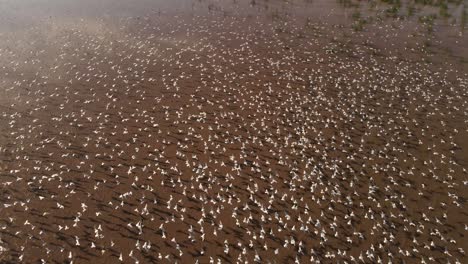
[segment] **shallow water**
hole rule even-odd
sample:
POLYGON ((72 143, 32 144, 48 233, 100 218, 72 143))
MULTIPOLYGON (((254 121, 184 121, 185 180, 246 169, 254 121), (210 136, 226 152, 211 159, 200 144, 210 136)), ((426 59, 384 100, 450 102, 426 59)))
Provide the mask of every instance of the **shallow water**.
POLYGON ((463 10, 467 8, 462 1, 444 6, 415 4, 411 1, 303 1, 143 1, 2 0, 0 10, 0 263, 89 263, 155 263, 259 262, 264 263, 352 262, 361 258, 363 262, 466 262, 466 194, 468 159, 467 128, 468 44, 463 10))

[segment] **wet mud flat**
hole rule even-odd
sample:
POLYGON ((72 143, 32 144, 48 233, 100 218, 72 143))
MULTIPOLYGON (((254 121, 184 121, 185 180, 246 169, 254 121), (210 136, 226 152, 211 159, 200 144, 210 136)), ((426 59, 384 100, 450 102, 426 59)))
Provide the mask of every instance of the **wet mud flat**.
MULTIPOLYGON (((466 188, 468 163, 467 124, 468 80, 464 49, 466 35, 461 27, 436 18, 430 26, 424 21, 389 17, 372 19, 368 18, 392 7, 379 3, 374 10, 331 1, 255 1, 227 1, 127 2, 110 0, 97 3, 65 1, 19 3, 2 1, 0 58, 0 262, 5 263, 303 263, 425 263, 465 263, 467 246, 466 188), (366 16, 364 27, 355 27, 366 16)), ((424 16, 434 7, 419 7, 424 16)))

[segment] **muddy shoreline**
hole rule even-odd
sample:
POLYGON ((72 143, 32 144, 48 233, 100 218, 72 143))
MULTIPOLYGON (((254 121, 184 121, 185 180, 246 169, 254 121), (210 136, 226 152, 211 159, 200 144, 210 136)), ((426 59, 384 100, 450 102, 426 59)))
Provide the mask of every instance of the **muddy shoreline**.
POLYGON ((0 31, 0 263, 210 263, 290 263, 419 262, 466 262, 466 193, 468 161, 467 93, 466 32, 457 22, 460 7, 447 7, 453 17, 421 23, 421 19, 440 7, 420 7, 413 18, 399 18, 404 9, 394 11, 380 2, 374 7, 348 6, 350 1, 170 1, 109 1, 91 2, 59 1, 22 3, 2 1, 0 31))

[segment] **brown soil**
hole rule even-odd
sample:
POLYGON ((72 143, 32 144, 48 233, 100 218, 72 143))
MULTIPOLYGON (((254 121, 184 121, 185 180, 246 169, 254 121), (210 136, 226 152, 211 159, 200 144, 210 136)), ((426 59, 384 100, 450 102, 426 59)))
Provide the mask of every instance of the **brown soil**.
POLYGON ((129 1, 51 1, 41 5, 4 1, 0 46, 0 263, 118 263, 120 258, 124 263, 254 263, 345 263, 361 262, 368 263, 421 263, 466 263, 467 233, 466 193, 468 161, 467 128, 468 78, 461 46, 467 35, 440 40, 455 29, 437 21, 432 35, 413 20, 375 20, 360 32, 352 31, 340 5, 319 1, 320 10, 301 2, 227 2, 179 1, 169 2, 129 1))

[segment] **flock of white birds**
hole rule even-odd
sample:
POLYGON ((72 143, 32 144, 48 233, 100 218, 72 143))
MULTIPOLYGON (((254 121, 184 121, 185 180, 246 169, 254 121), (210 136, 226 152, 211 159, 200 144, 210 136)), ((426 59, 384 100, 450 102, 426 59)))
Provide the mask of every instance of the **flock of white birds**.
MULTIPOLYGON (((195 15, 167 18, 153 14, 147 16, 122 18, 109 25, 103 20, 78 20, 60 24, 49 22, 31 29, 21 35, 5 34, 0 46, 0 263, 398 263, 466 263, 468 246, 466 199, 468 179, 467 125, 468 79, 466 73, 434 65, 426 60, 413 60, 373 46, 371 38, 357 37, 353 43, 335 37, 342 29, 319 23, 303 25, 248 16, 195 15)), ((398 35, 400 28, 381 26, 383 34, 398 35)), ((411 52, 423 57, 427 55, 420 45, 411 52)))

